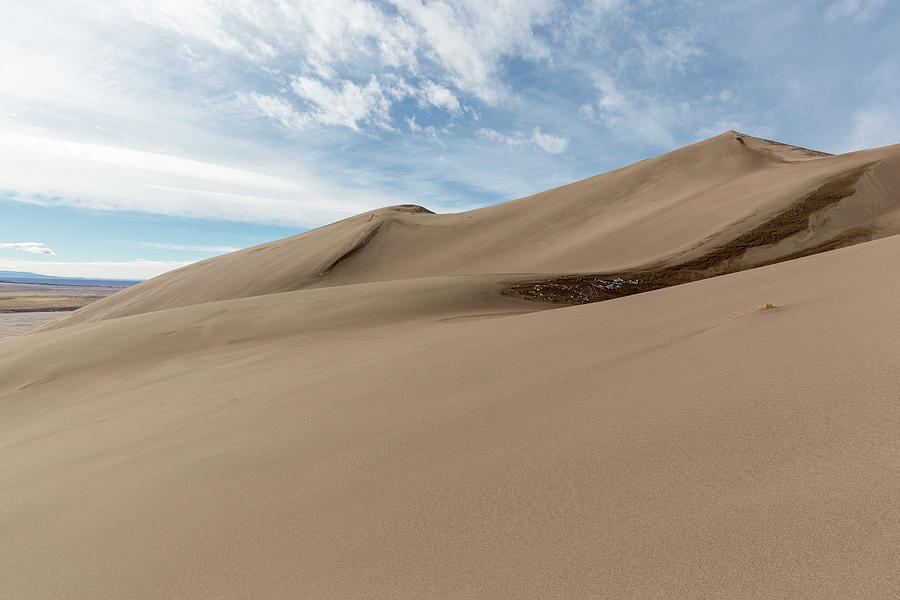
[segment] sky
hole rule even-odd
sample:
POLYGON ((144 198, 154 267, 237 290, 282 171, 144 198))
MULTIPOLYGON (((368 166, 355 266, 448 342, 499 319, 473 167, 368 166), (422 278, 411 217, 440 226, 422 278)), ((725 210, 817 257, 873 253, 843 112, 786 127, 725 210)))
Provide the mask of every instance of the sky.
POLYGON ((744 0, 737 2, 690 0, 95 0, 5 0, 0 27, 0 268, 53 275, 143 279, 208 257, 287 236, 381 206, 416 203, 438 212, 457 212, 506 201, 613 169, 730 130, 834 153, 900 143, 900 2, 893 0, 744 0))

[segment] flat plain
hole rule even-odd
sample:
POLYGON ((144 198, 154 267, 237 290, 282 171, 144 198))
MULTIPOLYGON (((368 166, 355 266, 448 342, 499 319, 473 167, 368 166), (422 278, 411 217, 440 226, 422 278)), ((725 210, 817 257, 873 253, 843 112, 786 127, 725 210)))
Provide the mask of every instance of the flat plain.
POLYGON ((52 311, 72 311, 122 290, 123 286, 82 286, 0 282, 0 313, 18 313, 52 311))

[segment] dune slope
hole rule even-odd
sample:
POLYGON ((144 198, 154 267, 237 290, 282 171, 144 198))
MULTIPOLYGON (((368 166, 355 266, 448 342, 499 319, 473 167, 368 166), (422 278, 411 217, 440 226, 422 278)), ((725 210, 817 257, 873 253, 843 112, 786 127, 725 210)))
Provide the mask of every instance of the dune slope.
POLYGON ((262 320, 254 298, 162 311, 41 333, 0 344, 2 426, 0 596, 37 598, 73 597, 562 598, 582 597, 887 598, 900 586, 900 460, 898 390, 900 281, 891 276, 900 257, 900 236, 806 258, 613 301, 504 317, 534 303, 506 297, 479 278, 459 280, 459 296, 480 288, 483 296, 460 312, 452 298, 435 309, 434 282, 410 282, 405 308, 353 324, 354 309, 326 309, 361 295, 356 285, 274 295, 262 320), (60 369, 59 347, 70 347, 84 364, 60 369), (344 314, 321 319, 343 324, 325 328, 308 314, 315 307, 344 314), (116 359, 131 329, 144 350, 116 359), (46 371, 23 373, 22 354, 46 371), (316 295, 300 312, 291 295, 316 295))
MULTIPOLYGON (((504 280, 543 281, 574 274, 619 275, 685 266, 704 275, 740 270, 900 232, 900 145, 837 156, 825 155, 728 131, 720 136, 611 172, 522 199, 459 214, 435 215, 420 207, 400 206, 376 210, 286 239, 204 261, 164 275, 92 305, 54 323, 54 327, 212 301, 276 293, 314 287, 409 278, 477 274, 512 275, 504 280)), ((677 276, 675 284, 691 279, 677 276)))

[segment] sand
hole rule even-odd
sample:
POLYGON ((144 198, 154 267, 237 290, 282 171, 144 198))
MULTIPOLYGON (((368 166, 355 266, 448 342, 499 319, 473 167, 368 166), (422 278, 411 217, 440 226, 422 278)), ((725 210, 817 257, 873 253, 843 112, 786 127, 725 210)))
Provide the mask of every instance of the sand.
POLYGON ((900 412, 899 237, 891 236, 898 193, 897 146, 831 158, 730 133, 686 149, 559 190, 462 215, 432 215, 407 208, 383 209, 283 241, 217 258, 123 291, 29 335, 0 344, 0 597, 183 598, 891 598, 900 587, 900 412), (525 282, 687 263, 786 215, 804 197, 863 165, 850 193, 805 217, 808 225, 769 245, 759 242, 690 283, 585 305, 540 302, 515 290, 525 282), (792 255, 861 228, 872 241, 800 258, 792 255), (678 200, 653 196, 662 185, 678 200))
POLYGON ((12 337, 23 335, 36 329, 52 321, 68 314, 66 311, 35 311, 32 312, 0 313, 0 340, 12 337))

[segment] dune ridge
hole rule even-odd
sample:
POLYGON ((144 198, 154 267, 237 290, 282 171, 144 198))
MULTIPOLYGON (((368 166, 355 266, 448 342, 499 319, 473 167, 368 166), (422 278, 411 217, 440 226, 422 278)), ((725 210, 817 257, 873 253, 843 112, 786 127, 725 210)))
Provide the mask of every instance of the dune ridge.
POLYGON ((729 131, 721 135, 624 168, 518 200, 458 214, 434 214, 421 207, 389 207, 372 211, 299 235, 198 263, 153 279, 54 323, 53 327, 211 301, 343 284, 425 277, 486 274, 527 281, 578 274, 611 274, 681 266, 682 270, 709 271, 704 265, 690 264, 714 248, 743 247, 746 252, 730 256, 727 268, 712 269, 717 273, 735 271, 900 232, 900 214, 895 190, 900 169, 900 145, 836 156, 817 153, 729 131), (774 233, 772 240, 759 237, 774 233))

